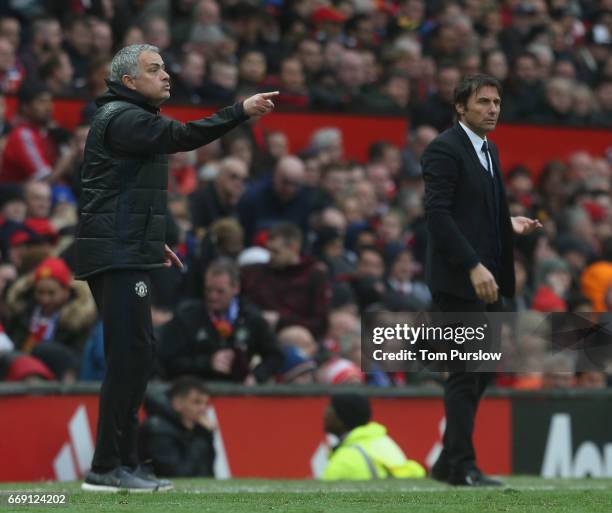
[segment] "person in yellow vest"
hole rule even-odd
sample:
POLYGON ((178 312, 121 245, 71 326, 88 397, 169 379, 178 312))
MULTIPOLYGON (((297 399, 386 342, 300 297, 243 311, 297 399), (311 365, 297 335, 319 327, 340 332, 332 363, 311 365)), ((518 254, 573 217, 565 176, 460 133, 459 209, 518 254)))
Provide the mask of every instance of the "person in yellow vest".
POLYGON ((387 435, 387 429, 379 423, 370 421, 371 413, 368 397, 352 393, 333 395, 325 412, 324 421, 325 432, 339 436, 340 442, 333 450, 321 479, 326 481, 337 480, 365 480, 385 478, 422 478, 426 476, 426 469, 415 461, 407 459, 404 453, 394 440, 387 435))

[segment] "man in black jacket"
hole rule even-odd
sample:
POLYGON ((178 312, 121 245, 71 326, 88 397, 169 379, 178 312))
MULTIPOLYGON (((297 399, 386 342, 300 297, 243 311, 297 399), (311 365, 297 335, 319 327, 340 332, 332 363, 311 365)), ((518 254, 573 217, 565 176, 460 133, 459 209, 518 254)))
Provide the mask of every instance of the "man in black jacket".
POLYGON ((141 460, 152 466, 156 474, 171 477, 214 477, 214 469, 215 450, 213 444, 213 431, 215 427, 207 415, 210 396, 203 381, 194 376, 185 376, 175 380, 167 394, 149 394, 144 404, 148 417, 141 427, 139 434, 139 445, 141 460))
POLYGON ((229 381, 247 384, 267 381, 279 370, 283 362, 283 357, 273 333, 264 317, 257 309, 239 298, 240 278, 238 269, 231 260, 223 258, 211 263, 206 271, 204 289, 204 300, 187 300, 179 305, 173 319, 164 327, 160 347, 160 360, 168 375, 173 378, 188 374, 195 375, 203 379, 229 381), (250 363, 255 355, 260 356, 260 363, 252 369, 250 363))
POLYGON ((86 145, 81 177, 80 222, 76 240, 77 269, 76 277, 87 280, 103 320, 105 353, 107 371, 101 390, 96 445, 91 471, 83 484, 83 490, 112 491, 120 489, 156 490, 168 487, 138 471, 137 446, 137 414, 154 361, 154 342, 151 315, 150 270, 160 267, 183 264, 165 243, 165 226, 168 166, 166 154, 194 149, 219 137, 250 117, 269 113, 274 106, 270 98, 276 93, 262 93, 225 108, 208 118, 183 124, 160 116, 158 107, 171 96, 169 78, 157 48, 150 45, 131 45, 120 50, 113 58, 107 92, 97 100, 98 109, 93 119, 86 145))
MULTIPOLYGON (((459 123, 433 140, 422 155, 428 237, 426 275, 433 297, 434 308, 442 312, 500 312, 502 307, 501 296, 513 297, 515 284, 513 261, 513 234, 526 234, 541 226, 538 221, 522 217, 510 217, 502 180, 501 168, 496 147, 485 136, 495 128, 500 114, 501 86, 495 78, 483 74, 464 77, 455 90, 455 107, 459 123)), ((481 473, 477 466, 472 440, 475 416, 479 400, 492 376, 486 373, 451 372, 445 386, 446 429, 444 436, 444 448, 432 471, 432 477, 457 485, 481 486, 500 484, 481 473)))

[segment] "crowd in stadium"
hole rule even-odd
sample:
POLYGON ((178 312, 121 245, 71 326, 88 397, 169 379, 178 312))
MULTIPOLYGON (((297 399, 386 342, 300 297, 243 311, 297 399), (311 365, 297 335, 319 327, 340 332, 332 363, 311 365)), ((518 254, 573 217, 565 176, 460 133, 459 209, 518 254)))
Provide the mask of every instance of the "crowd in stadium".
MULTIPOLYGON (((172 77, 172 101, 180 104, 225 106, 259 91, 279 90, 277 109, 296 111, 365 112, 408 116, 411 128, 403 148, 384 141, 370 145, 367 162, 348 161, 340 129, 329 127, 311 133, 309 147, 295 156, 283 131, 262 132, 256 119, 199 150, 171 155, 167 241, 185 263, 185 269, 166 268, 153 272, 153 320, 158 346, 158 377, 164 381, 186 375, 238 383, 367 383, 378 387, 442 383, 439 375, 379 372, 364 374, 360 368, 360 315, 371 310, 418 311, 431 307, 431 295, 423 280, 426 236, 420 157, 429 142, 454 122, 453 90, 463 75, 483 71, 503 82, 502 121, 610 128, 612 124, 612 2, 605 0, 324 1, 139 0, 5 2, 0 9, 0 321, 0 381, 99 381, 104 374, 104 349, 95 304, 85 282, 74 280, 73 238, 78 221, 79 171, 95 98, 103 92, 112 54, 123 45, 144 42, 157 46, 172 77), (84 99, 81 123, 70 133, 53 121, 53 99, 61 97, 84 99), (11 120, 4 115, 4 96, 17 95, 20 109, 11 120)), ((567 161, 553 160, 540 170, 517 166, 505 171, 512 214, 540 218, 545 228, 516 242, 517 294, 512 307, 522 314, 515 336, 533 354, 544 353, 543 341, 533 334, 549 312, 601 312, 612 312, 612 156, 576 152, 567 161)), ((540 372, 498 375, 497 385, 520 389, 606 387, 612 379, 604 368, 558 355, 544 357, 540 372)))

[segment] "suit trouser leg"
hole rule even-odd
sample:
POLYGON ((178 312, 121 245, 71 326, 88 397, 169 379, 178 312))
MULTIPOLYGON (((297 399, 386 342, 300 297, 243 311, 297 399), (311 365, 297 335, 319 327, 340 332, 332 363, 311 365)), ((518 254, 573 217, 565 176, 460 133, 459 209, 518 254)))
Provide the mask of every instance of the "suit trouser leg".
MULTIPOLYGON (((494 374, 490 373, 464 372, 451 372, 445 384, 444 393, 444 401, 446 420, 446 426, 443 438, 443 450, 439 458, 441 467, 446 467, 449 475, 462 475, 467 471, 476 467, 476 456, 473 444, 473 433, 479 402, 488 384, 492 381, 494 374)), ((469 301, 444 295, 435 295, 434 301, 437 308, 442 312, 474 312, 497 311, 499 307, 497 303, 489 306, 480 301, 469 301)))
POLYGON ((133 467, 138 464, 137 451, 138 411, 144 397, 148 380, 152 372, 154 359, 154 342, 151 315, 151 290, 149 273, 145 271, 118 270, 97 274, 88 281, 103 320, 106 373, 100 392, 98 425, 92 469, 97 472, 104 472, 122 465, 133 467))

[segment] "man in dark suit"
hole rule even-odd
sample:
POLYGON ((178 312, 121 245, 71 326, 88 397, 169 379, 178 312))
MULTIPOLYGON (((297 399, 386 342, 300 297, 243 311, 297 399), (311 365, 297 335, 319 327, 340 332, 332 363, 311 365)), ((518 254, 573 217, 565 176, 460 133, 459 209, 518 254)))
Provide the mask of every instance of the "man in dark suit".
MULTIPOLYGON (((435 309, 444 312, 496 312, 502 309, 501 296, 513 297, 515 284, 513 261, 513 234, 526 234, 541 226, 539 221, 521 217, 510 217, 503 184, 497 148, 485 136, 495 128, 499 117, 501 101, 501 86, 495 78, 481 74, 464 77, 455 90, 455 106, 458 122, 430 143, 422 157, 428 237, 426 264, 426 277, 431 290, 435 309)), ((443 451, 432 469, 432 477, 456 485, 482 486, 501 484, 483 475, 477 466, 472 437, 478 403, 493 374, 484 373, 451 372, 445 386, 446 426, 443 451)))

